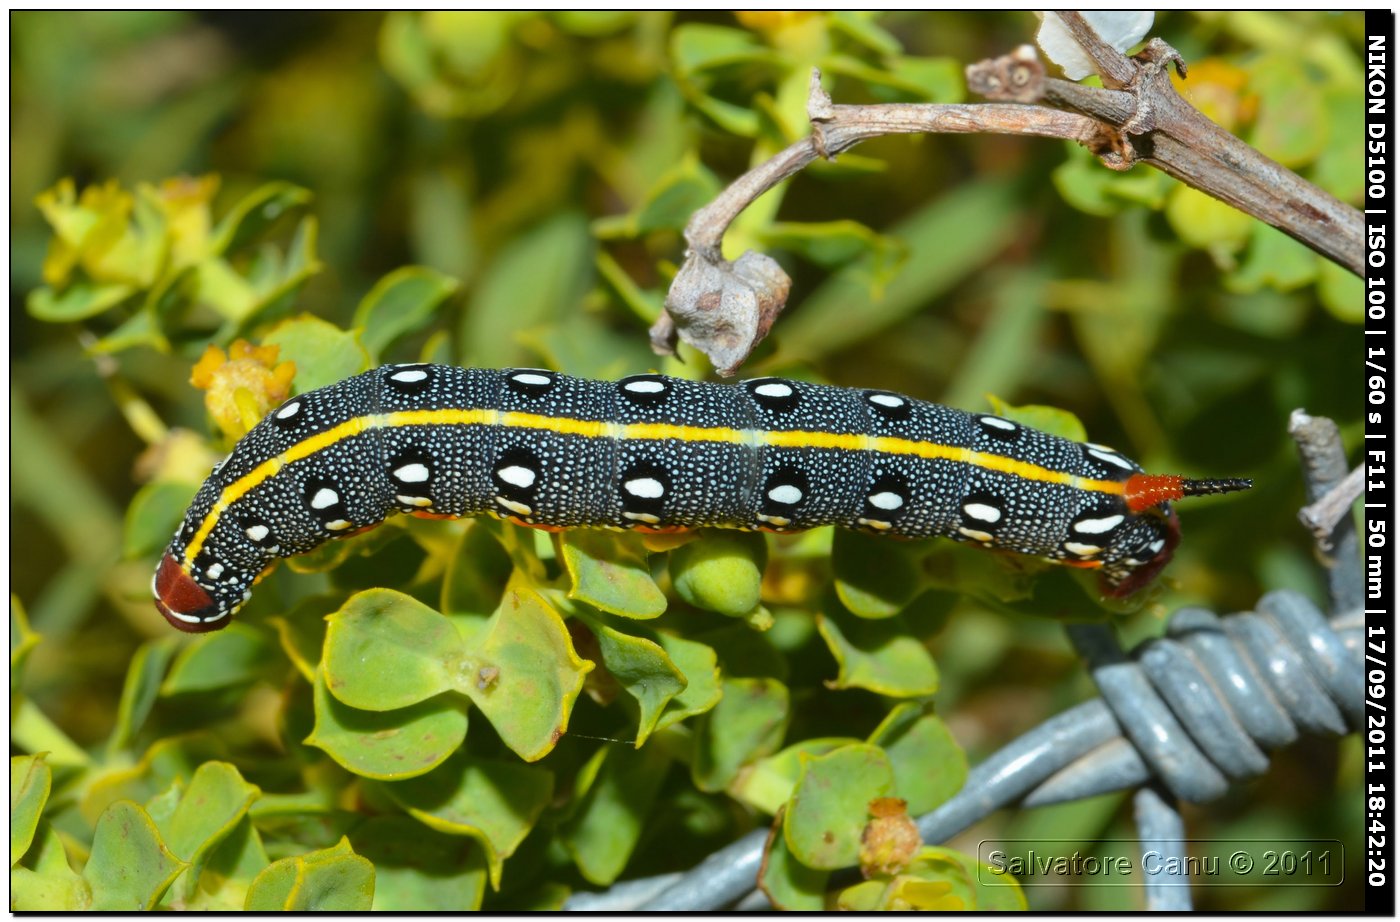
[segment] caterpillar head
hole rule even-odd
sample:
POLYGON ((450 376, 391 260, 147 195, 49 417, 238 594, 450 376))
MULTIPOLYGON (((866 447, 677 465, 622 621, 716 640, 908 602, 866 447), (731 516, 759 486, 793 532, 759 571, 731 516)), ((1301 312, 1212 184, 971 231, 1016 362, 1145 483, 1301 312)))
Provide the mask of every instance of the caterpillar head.
POLYGON ((249 599, 251 586, 257 574, 247 574, 228 564, 214 563, 203 566, 192 565, 189 573, 180 564, 176 556, 168 551, 163 557, 153 579, 152 587, 156 607, 173 627, 186 632, 199 633, 216 630, 226 626, 232 615, 249 599))

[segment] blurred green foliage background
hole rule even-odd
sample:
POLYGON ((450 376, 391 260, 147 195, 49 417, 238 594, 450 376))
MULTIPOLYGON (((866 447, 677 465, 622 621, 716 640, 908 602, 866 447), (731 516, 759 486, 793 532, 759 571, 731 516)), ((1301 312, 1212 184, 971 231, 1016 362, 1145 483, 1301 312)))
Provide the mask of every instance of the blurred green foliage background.
MULTIPOLYGON (((599 378, 648 370, 704 375, 703 359, 658 360, 645 341, 683 248, 679 228, 730 179, 802 135, 808 72, 818 65, 836 102, 963 101, 961 67, 1033 39, 1031 14, 411 13, 29 13, 12 14, 11 271, 12 589, 42 641, 28 650, 18 688, 57 733, 104 766, 131 765, 154 739, 216 723, 235 751, 275 751, 278 689, 264 679, 202 713, 203 699, 164 696, 143 736, 113 741, 122 689, 139 644, 169 632, 148 601, 154 551, 127 510, 140 487, 171 465, 167 425, 195 431, 199 458, 221 447, 188 373, 207 343, 262 336, 279 320, 309 313, 342 329, 366 325, 378 280, 404 265, 425 266, 436 293, 414 301, 421 311, 360 339, 374 360, 438 359, 489 366, 540 364, 599 378), (54 253, 55 218, 74 218, 79 191, 111 181, 137 196, 132 221, 158 212, 175 239, 206 241, 228 230, 227 247, 183 276, 132 277, 133 253, 54 253), (214 221, 239 213, 215 228, 193 226, 209 201, 214 221)), ((1353 366, 1361 307, 1360 282, 1283 236, 1144 167, 1114 175, 1074 146, 1033 138, 937 136, 876 139, 764 196, 730 231, 727 255, 758 248, 780 260, 795 280, 788 310, 743 372, 885 388, 976 410, 988 396, 1073 410, 1094 440, 1116 446, 1151 470, 1255 478, 1251 493, 1184 507, 1184 545, 1150 610, 1122 623, 1129 640, 1159 632, 1161 614, 1188 603, 1226 612, 1250 607, 1262 591, 1289 586, 1325 602, 1323 582, 1295 510, 1306 501, 1285 424, 1293 407, 1336 419, 1352 449, 1361 437, 1353 366)), ((1245 140, 1354 205, 1361 195, 1360 14, 1169 13, 1154 27, 1191 65, 1185 95, 1245 140)), ((1054 621, 964 601, 922 639, 941 667, 937 709, 972 761, 1093 691, 1054 621)), ((1359 839, 1358 750, 1353 740, 1295 747, 1227 803, 1189 814, 1192 837, 1359 839)), ((673 815, 666 856, 646 855, 624 875, 684 868, 746 827, 739 805, 672 780, 660 793, 673 815)), ((1132 838, 1122 796, 999 817, 965 837, 1132 838)), ((1340 889, 1199 891, 1201 908, 1352 909, 1360 904, 1353 873, 1340 889)), ((871 692, 821 690, 837 668, 827 656, 788 678, 803 707, 839 705, 862 739, 871 692)), ((1137 893, 1087 888, 1029 894, 1032 908, 1128 908, 1137 893)), ((536 836, 533 855, 549 869, 569 863, 536 836)), ((486 905, 523 906, 519 879, 486 905)), ((771 573, 764 600, 776 608, 782 573, 771 573)), ((813 728, 798 712, 788 742, 813 728)), ((553 884, 588 886, 559 869, 553 884)))

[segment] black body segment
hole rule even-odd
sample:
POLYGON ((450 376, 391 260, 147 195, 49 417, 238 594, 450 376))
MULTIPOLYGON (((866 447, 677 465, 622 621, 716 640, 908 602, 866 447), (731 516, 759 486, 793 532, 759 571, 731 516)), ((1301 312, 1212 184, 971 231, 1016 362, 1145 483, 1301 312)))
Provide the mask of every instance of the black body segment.
POLYGON ((531 526, 659 529, 712 526, 788 531, 832 523, 889 536, 935 536, 1101 569, 1110 590, 1161 567, 1175 540, 1175 522, 1167 503, 1134 513, 1125 500, 1125 483, 1141 469, 1109 448, 1071 442, 989 414, 970 413, 879 390, 848 389, 773 378, 721 385, 640 373, 618 381, 590 381, 539 369, 488 370, 417 364, 386 366, 288 400, 246 435, 200 490, 167 552, 154 589, 171 623, 192 631, 220 626, 245 599, 254 578, 273 561, 379 523, 393 511, 440 516, 493 515, 531 526))

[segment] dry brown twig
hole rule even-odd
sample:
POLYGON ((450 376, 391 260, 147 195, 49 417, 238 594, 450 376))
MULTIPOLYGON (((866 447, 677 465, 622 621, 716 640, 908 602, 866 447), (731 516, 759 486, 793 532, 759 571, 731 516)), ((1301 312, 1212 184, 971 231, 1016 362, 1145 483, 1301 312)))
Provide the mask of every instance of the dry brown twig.
POLYGON ((1058 15, 1095 63, 1107 89, 1048 78, 1034 50, 1029 47, 967 67, 969 88, 989 98, 1008 101, 985 104, 895 104, 864 106, 835 105, 820 84, 820 72, 813 70, 808 107, 813 132, 735 180, 713 202, 695 213, 685 229, 688 253, 667 295, 666 310, 650 330, 652 346, 660 354, 673 354, 678 337, 707 354, 721 375, 733 375, 785 306, 791 282, 776 261, 750 250, 731 263, 721 256, 722 237, 733 220, 760 195, 820 157, 830 159, 867 138, 902 133, 997 133, 1069 139, 1086 146, 1110 169, 1125 170, 1142 161, 1279 229, 1358 275, 1362 271, 1364 222, 1361 213, 1302 179, 1210 121, 1175 92, 1167 68, 1174 65, 1184 77, 1185 65, 1169 44, 1154 38, 1132 59, 1106 44, 1078 13, 1059 11, 1058 15))

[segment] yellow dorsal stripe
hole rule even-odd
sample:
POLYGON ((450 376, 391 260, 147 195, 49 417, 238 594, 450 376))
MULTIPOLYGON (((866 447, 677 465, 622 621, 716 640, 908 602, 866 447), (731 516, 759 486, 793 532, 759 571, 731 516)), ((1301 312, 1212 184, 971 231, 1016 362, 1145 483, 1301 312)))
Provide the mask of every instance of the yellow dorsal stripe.
POLYGON ((723 427, 705 427, 658 423, 636 423, 621 425, 600 421, 481 409, 445 409, 398 411, 384 415, 356 417, 294 445, 283 454, 262 463, 225 488, 185 550, 183 564, 186 569, 203 546, 222 512, 284 467, 376 426, 485 425, 533 429, 583 437, 757 444, 788 448, 827 448, 850 451, 873 450, 889 454, 951 460, 1036 481, 1066 485, 1085 490, 1122 496, 1124 482, 1085 478, 1008 457, 931 442, 892 437, 812 431, 749 431, 723 427))

